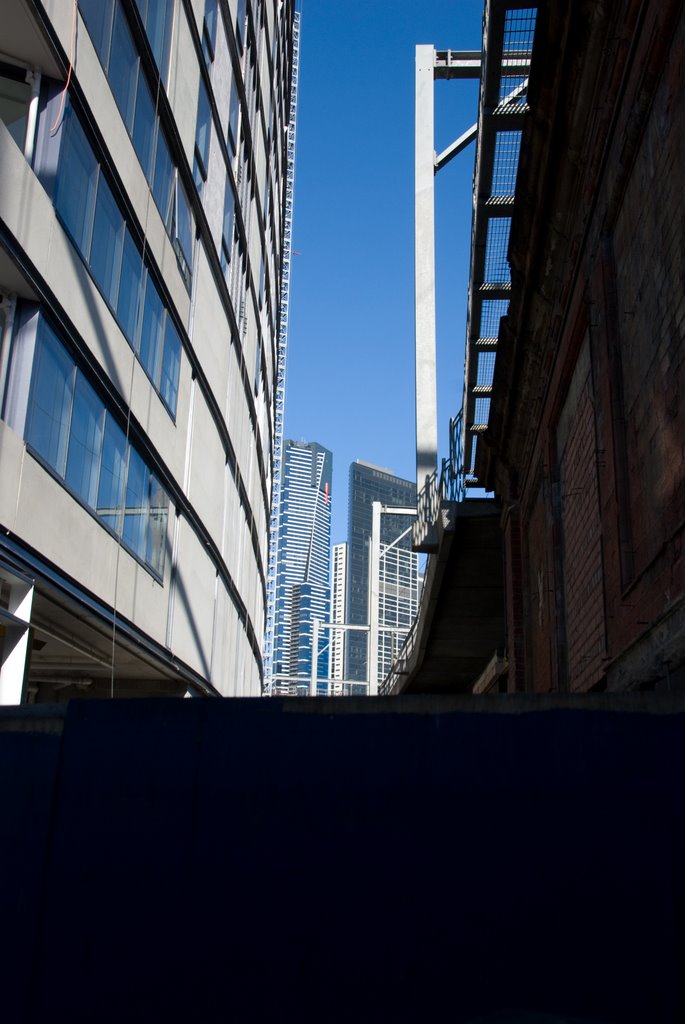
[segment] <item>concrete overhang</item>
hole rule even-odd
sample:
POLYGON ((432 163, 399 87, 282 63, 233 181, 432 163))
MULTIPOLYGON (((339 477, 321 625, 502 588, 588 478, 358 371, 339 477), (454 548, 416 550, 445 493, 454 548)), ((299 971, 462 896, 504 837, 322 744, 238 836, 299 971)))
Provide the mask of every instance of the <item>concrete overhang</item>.
POLYGON ((499 502, 489 499, 467 499, 460 503, 443 502, 437 525, 438 549, 429 559, 421 605, 416 623, 413 648, 405 661, 397 666, 395 681, 389 694, 448 694, 469 693, 497 650, 504 645, 504 586, 499 502))

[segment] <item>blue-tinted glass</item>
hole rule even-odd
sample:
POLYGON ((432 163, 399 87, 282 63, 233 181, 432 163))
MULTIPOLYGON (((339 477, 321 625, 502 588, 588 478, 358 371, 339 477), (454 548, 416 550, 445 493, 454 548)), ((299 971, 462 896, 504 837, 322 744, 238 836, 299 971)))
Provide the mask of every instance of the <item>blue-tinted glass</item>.
POLYGON ((153 473, 150 479, 150 509, 148 539, 146 557, 146 561, 160 576, 163 574, 169 501, 168 496, 153 473))
POLYGON ((236 32, 241 49, 243 45, 246 13, 246 0, 238 0, 238 5, 236 21, 236 32))
POLYGON ((148 182, 152 173, 152 161, 155 127, 155 113, 151 92, 144 77, 141 73, 138 78, 135 114, 133 132, 133 144, 148 182))
POLYGON ((124 433, 110 415, 106 413, 96 510, 101 519, 117 533, 121 533, 125 478, 126 476, 126 453, 127 447, 124 433))
POLYGON ((180 338, 172 322, 171 317, 167 315, 160 383, 159 387, 161 396, 171 412, 175 414, 177 402, 178 384, 180 367, 181 343, 180 338))
POLYGON ((167 229, 171 226, 171 197, 174 168, 164 133, 159 124, 157 138, 153 188, 153 194, 160 213, 167 229))
POLYGON ((226 184, 222 232, 223 238, 229 250, 229 255, 233 236, 233 231, 235 212, 235 200, 233 191, 230 183, 227 179, 226 184))
POLYGON ((218 0, 205 0, 205 8, 203 34, 203 51, 207 64, 213 60, 216 47, 217 21, 218 0))
POLYGON ((117 4, 115 15, 109 69, 109 83, 123 119, 130 133, 132 127, 138 67, 138 56, 121 5, 117 4))
POLYGON ((199 86, 198 103, 195 140, 196 146, 196 169, 199 170, 200 181, 196 180, 196 184, 201 187, 202 180, 206 179, 208 162, 210 137, 211 111, 206 89, 201 79, 199 86), (197 168, 198 159, 201 165, 197 168))
POLYGON ((166 80, 173 15, 173 0, 147 0, 145 18, 144 18, 149 42, 163 80, 166 80))
POLYGON ((100 454, 101 450, 104 409, 102 403, 81 373, 77 373, 74 391, 65 479, 68 485, 91 507, 95 507, 100 454))
POLYGON ((136 324, 139 296, 143 271, 142 266, 142 257, 128 230, 126 230, 117 304, 116 309, 119 322, 131 345, 135 348, 136 338, 136 324))
POLYGON ((90 267, 106 298, 113 308, 116 304, 125 228, 123 218, 111 192, 102 174, 100 174, 98 185, 90 257, 90 267))
POLYGON ((74 364, 53 333, 41 318, 39 327, 34 360, 33 377, 27 417, 26 439, 61 477, 64 473, 68 429, 73 387, 74 364))
POLYGON ((192 268, 192 217, 189 203, 184 189, 180 182, 181 181, 177 181, 176 194, 176 235, 183 255, 189 268, 192 268))
POLYGON ((69 108, 65 117, 64 134, 61 142, 60 159, 55 197, 55 207, 78 248, 87 260, 89 254, 90 237, 98 171, 98 166, 90 146, 86 139, 73 108, 69 108))
POLYGON ((142 363, 155 385, 159 387, 159 381, 162 341, 163 321, 165 310, 153 280, 148 273, 146 284, 139 355, 142 363))
POLYGON ((123 539, 140 558, 144 559, 146 554, 150 473, 142 458, 131 446, 129 452, 123 534, 123 539))
POLYGON ((239 105, 239 94, 234 80, 231 87, 229 116, 228 133, 228 145, 231 153, 234 157, 237 148, 239 105))
POLYGON ((104 67, 107 67, 114 0, 79 0, 78 4, 93 44, 104 67))

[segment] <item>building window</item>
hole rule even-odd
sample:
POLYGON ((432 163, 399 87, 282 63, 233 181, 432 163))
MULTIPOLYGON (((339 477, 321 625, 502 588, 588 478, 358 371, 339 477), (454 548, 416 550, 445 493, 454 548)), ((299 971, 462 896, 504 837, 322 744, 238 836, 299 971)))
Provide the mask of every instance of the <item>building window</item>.
POLYGON ((216 46, 217 28, 218 0, 206 0, 203 24, 202 47, 206 63, 209 66, 214 60, 216 46))
MULTIPOLYGON (((79 0, 79 6, 139 160, 168 233, 174 242, 174 185, 176 171, 165 132, 156 111, 152 92, 143 71, 133 37, 119 0, 79 0)), ((166 77, 173 17, 173 4, 165 0, 136 0, 162 78, 166 77)), ((181 271, 186 287, 190 287, 191 271, 190 246, 183 250, 183 256, 175 245, 181 271)))
POLYGON ((239 95, 234 74, 231 85, 227 141, 228 147, 232 157, 235 157, 237 149, 239 113, 240 108, 239 95))
POLYGON ((166 82, 167 76, 170 51, 171 33, 174 11, 174 0, 135 0, 137 4, 146 32, 162 81, 166 82))
POLYGON ((138 55, 121 4, 116 6, 108 70, 109 83, 124 122, 130 135, 132 131, 138 73, 138 55))
POLYGON ((134 147, 147 181, 153 182, 152 171, 156 121, 154 105, 149 87, 143 75, 139 75, 137 84, 135 114, 133 126, 132 139, 134 147))
POLYGON ((222 270, 226 272, 231 259, 231 251, 234 231, 235 209, 235 199, 232 187, 228 177, 226 181, 221 246, 221 253, 220 255, 222 270))
POLYGON ((108 67, 113 15, 115 7, 115 0, 78 0, 78 5, 92 41, 103 67, 108 67))
POLYGON ((60 147, 60 165, 55 194, 55 206, 79 251, 87 258, 90 251, 90 240, 99 166, 71 107, 65 114, 63 136, 60 147))
POLYGON ((176 253, 181 271, 185 276, 187 286, 190 287, 190 281, 192 261, 193 223, 189 200, 176 172, 176 178, 174 191, 172 237, 176 253))
POLYGON ((168 496, 135 447, 126 441, 123 431, 42 316, 39 320, 25 432, 25 441, 68 487, 115 535, 120 536, 131 552, 159 576, 163 575, 166 533, 169 505, 168 496))
POLYGON ((207 177, 211 124, 211 108, 206 88, 204 82, 200 79, 199 87, 194 157, 193 176, 198 192, 201 192, 202 186, 207 177))
MULTIPOLYGON (((171 412, 175 414, 180 364, 181 341, 177 331, 166 326, 171 317, 160 296, 149 267, 145 264, 72 107, 68 107, 65 117, 55 193, 55 208, 89 268, 102 294, 161 397, 171 412)), ((184 222, 184 232, 188 232, 190 217, 189 210, 184 222)), ((188 251, 188 267, 190 258, 190 243, 186 240, 188 251)))
POLYGON ((244 46, 245 34, 246 10, 246 0, 238 0, 236 20, 236 36, 241 53, 244 46))
POLYGON ((100 173, 98 184, 90 256, 90 266, 94 276, 110 306, 116 309, 125 230, 123 218, 104 178, 100 173))

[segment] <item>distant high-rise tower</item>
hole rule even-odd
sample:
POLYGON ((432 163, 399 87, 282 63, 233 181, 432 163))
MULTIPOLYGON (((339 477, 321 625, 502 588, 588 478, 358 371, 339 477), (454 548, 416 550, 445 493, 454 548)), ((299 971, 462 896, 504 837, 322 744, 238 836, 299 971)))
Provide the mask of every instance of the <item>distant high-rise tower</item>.
MULTIPOLYGON (((331 622, 341 624, 345 623, 347 580, 347 544, 341 543, 333 546, 332 551, 331 586, 331 622)), ((345 631, 332 629, 330 645, 330 679, 342 681, 345 677, 345 631)))
MULTIPOLYGON (((375 500, 389 506, 416 506, 416 489, 414 483, 397 477, 390 471, 359 460, 350 465, 349 484, 348 529, 347 618, 349 624, 368 624, 369 545, 372 523, 372 505, 375 500)), ((380 571, 386 574, 385 600, 381 593, 381 626, 387 617, 389 627, 395 627, 395 620, 405 622, 410 615, 407 631, 416 612, 418 600, 418 557, 411 553, 411 537, 408 533, 386 557, 380 571), (396 608, 391 599, 392 590, 401 599, 396 608)), ((358 681, 367 680, 367 636, 361 632, 349 631, 346 642, 346 679, 358 681)), ((381 518, 381 547, 387 546, 407 530, 411 523, 410 517, 392 515, 381 518)), ((384 665, 390 661, 394 652, 391 632, 380 636, 378 675, 384 675, 384 665)))
MULTIPOLYGON (((332 460, 332 453, 315 442, 299 442, 288 440, 284 446, 284 471, 280 505, 273 659, 273 693, 307 693, 312 668, 313 618, 328 621, 330 605, 329 581, 332 460)), ((317 677, 323 681, 328 677, 329 655, 329 634, 321 630, 318 647, 317 677)))

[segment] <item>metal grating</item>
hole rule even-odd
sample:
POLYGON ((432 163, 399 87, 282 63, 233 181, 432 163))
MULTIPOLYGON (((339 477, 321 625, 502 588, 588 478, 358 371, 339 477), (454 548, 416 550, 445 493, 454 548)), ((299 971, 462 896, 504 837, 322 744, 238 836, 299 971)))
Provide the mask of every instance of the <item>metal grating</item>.
POLYGON ((487 299, 482 301, 481 310, 480 327, 478 337, 483 338, 495 338, 499 335, 500 319, 507 314, 509 301, 506 299, 487 299))
POLYGON ((534 38, 537 10, 534 6, 529 8, 509 9, 505 12, 504 27, 504 36, 502 50, 502 67, 506 67, 507 59, 523 54, 529 55, 532 50, 534 38))
POLYGON ((490 398, 484 398, 480 397, 475 399, 474 426, 479 426, 487 424, 489 419, 490 403, 490 398))
POLYGON ((516 181, 522 133, 519 129, 514 131, 500 131, 496 134, 491 192, 492 197, 514 196, 516 181))
POLYGON ((500 284, 510 282, 510 270, 507 255, 511 222, 511 217, 492 217, 488 222, 487 229, 484 274, 484 284, 500 284))
POLYGON ((494 376, 495 355, 494 351, 478 352, 477 378, 476 387, 487 387, 492 385, 494 376))
POLYGON ((510 7, 505 0, 488 0, 486 6, 481 95, 478 124, 479 142, 474 179, 474 218, 472 228, 472 251, 469 299, 463 428, 464 461, 471 486, 478 483, 475 474, 478 435, 487 428, 490 410, 489 392, 492 387, 501 319, 508 311, 511 275, 508 257, 512 207, 514 203, 522 137, 523 119, 528 113, 527 89, 537 12, 535 7, 510 7))

